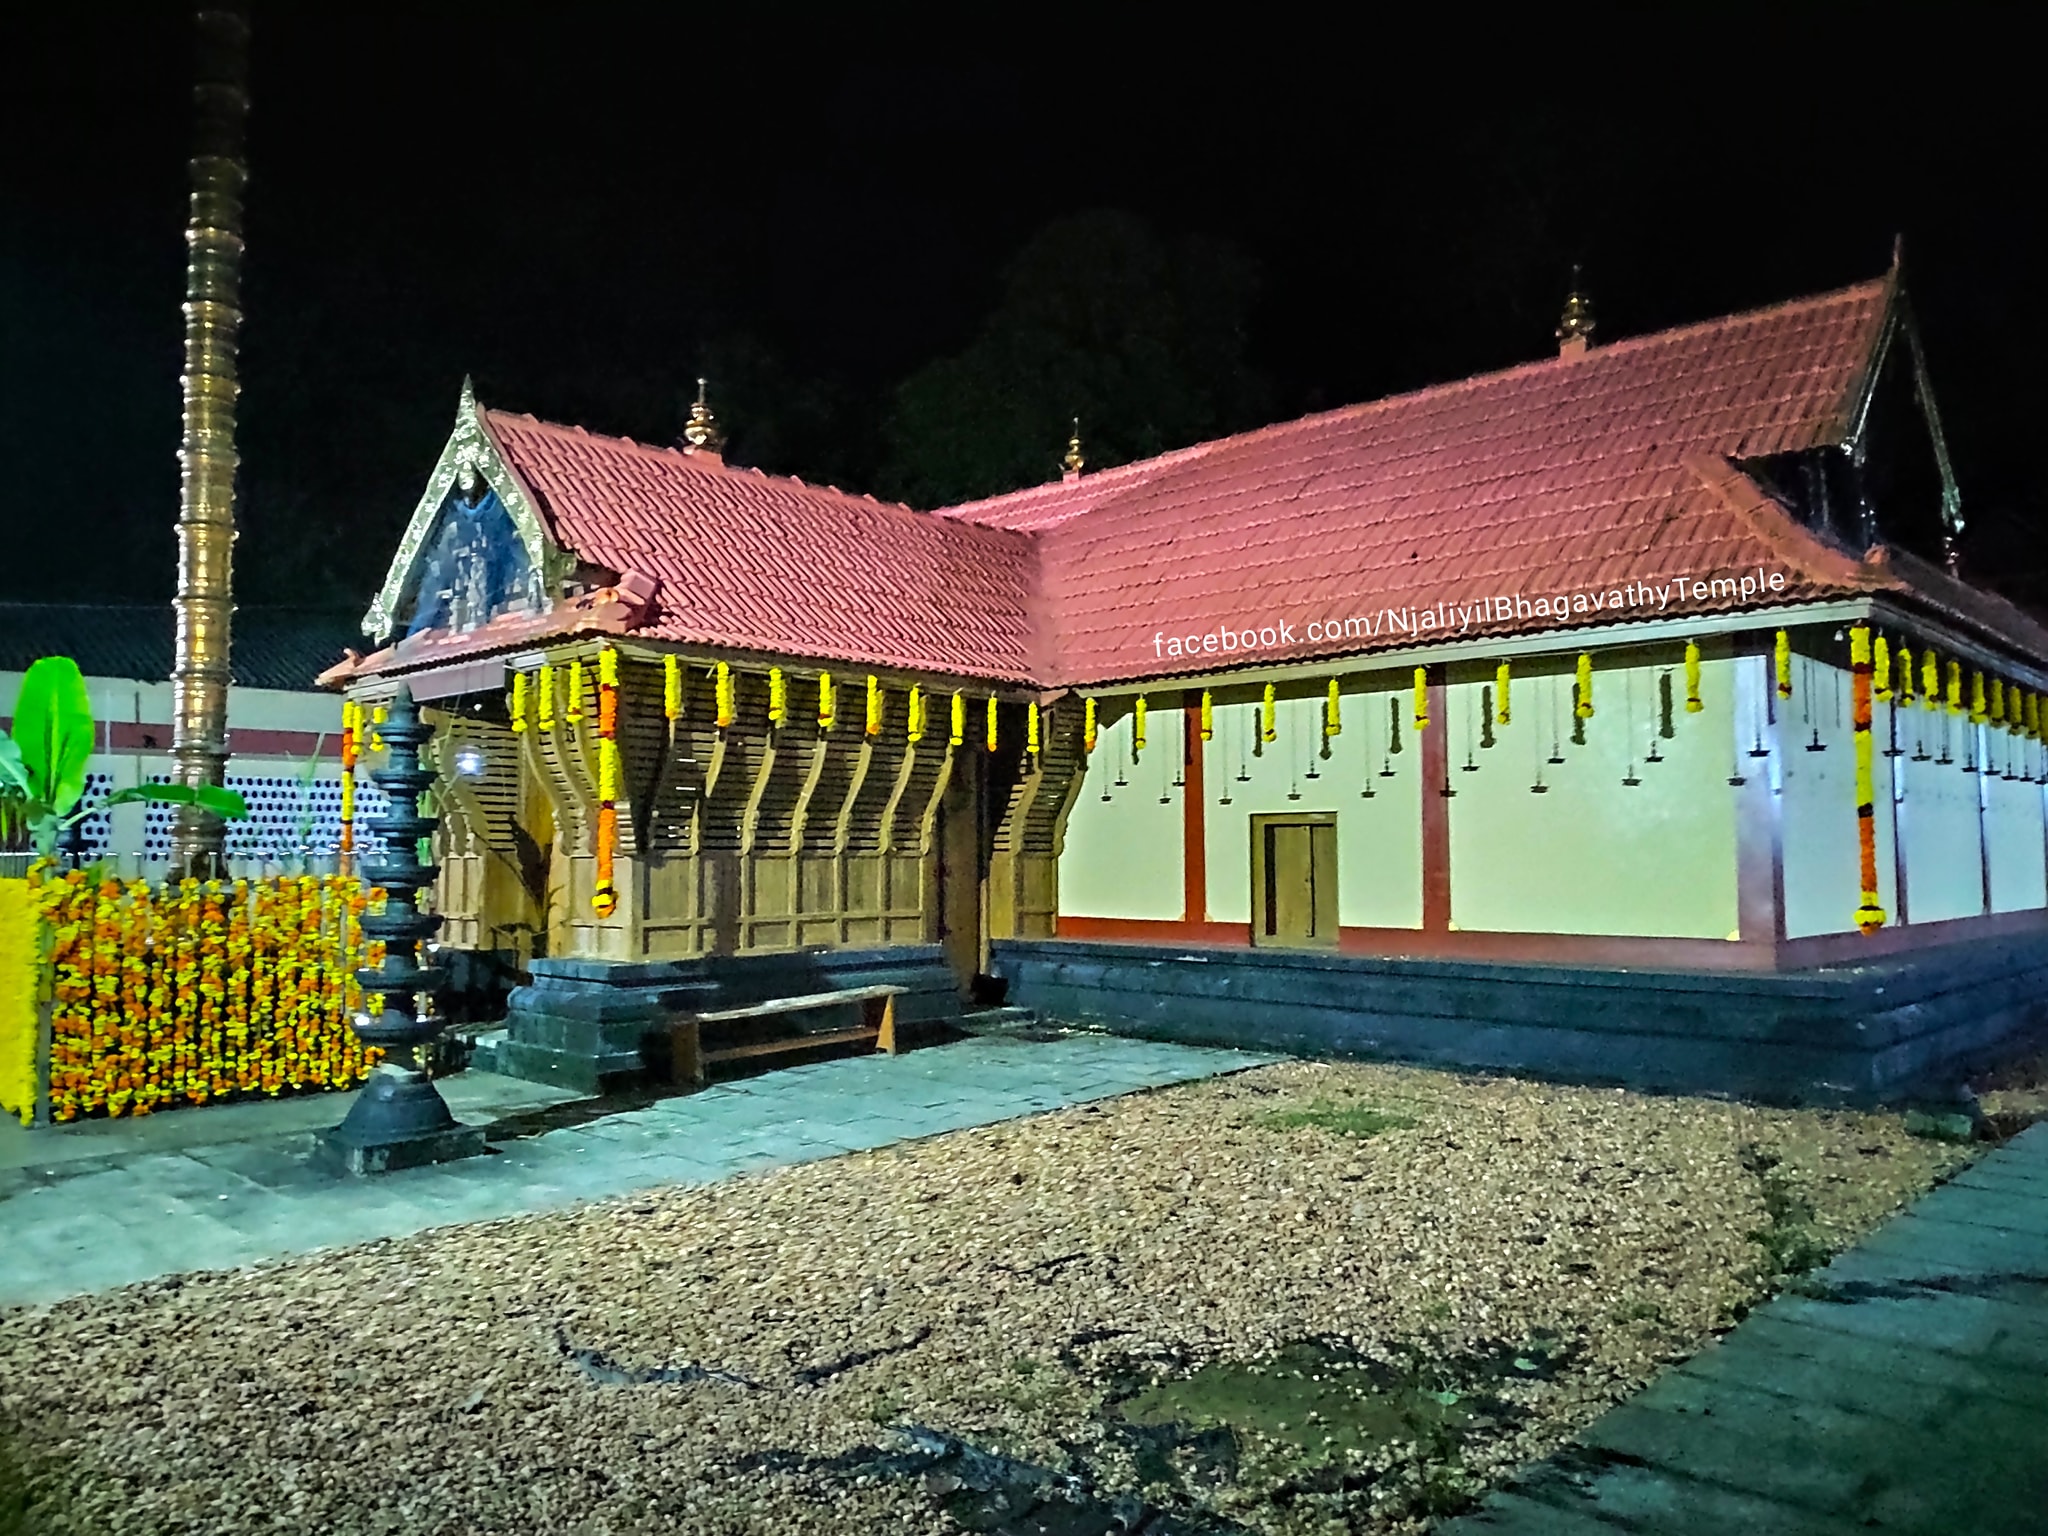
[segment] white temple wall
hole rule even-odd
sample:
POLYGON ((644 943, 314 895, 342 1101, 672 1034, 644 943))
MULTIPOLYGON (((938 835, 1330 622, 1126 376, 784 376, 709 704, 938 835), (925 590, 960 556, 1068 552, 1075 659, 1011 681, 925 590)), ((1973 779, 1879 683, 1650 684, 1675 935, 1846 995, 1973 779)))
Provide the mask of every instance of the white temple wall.
MULTIPOLYGON (((1787 938, 1857 931, 1856 915, 1862 901, 1850 674, 1848 670, 1794 656, 1792 699, 1773 699, 1775 758, 1770 765, 1777 779, 1787 938)), ((1885 799, 1891 791, 1891 766, 1901 761, 1882 756, 1889 733, 1888 705, 1873 706, 1873 757, 1874 823, 1879 900, 1892 922, 1897 918, 1896 868, 1891 817, 1885 814, 1885 799)), ((1755 659, 1759 669, 1772 665, 1763 658, 1755 659)))
MULTIPOLYGON (((1276 741, 1258 742, 1259 701, 1219 704, 1212 710, 1213 734, 1205 756, 1205 861, 1208 916, 1211 921, 1248 924, 1252 921, 1251 816, 1268 814, 1333 813, 1336 818, 1340 926, 1420 929, 1422 921, 1421 749, 1409 716, 1411 694, 1383 677, 1371 679, 1382 686, 1340 696, 1341 733, 1329 740, 1329 758, 1322 754, 1324 695, 1278 699, 1275 712, 1276 741), (1401 708, 1400 752, 1389 752, 1389 704, 1401 708)), ((1345 679, 1346 686, 1366 688, 1366 679, 1345 679)))
POLYGON ((1122 716, 1102 722, 1079 796, 1070 813, 1058 875, 1059 915, 1142 920, 1179 920, 1183 910, 1183 790, 1172 786, 1183 752, 1181 711, 1177 708, 1148 709, 1147 744, 1135 763, 1132 759, 1133 718, 1126 703, 1122 716))
POLYGON ((1985 731, 1991 764, 2001 772, 1983 779, 1992 912, 2004 912, 2037 909, 2048 905, 2048 843, 2044 843, 2043 786, 2023 781, 2008 781, 2002 776, 2012 750, 2014 763, 2030 766, 2030 743, 2016 741, 2006 733, 1985 731))
POLYGON ((1671 664, 1597 668, 1593 688, 1594 716, 1584 722, 1584 745, 1572 744, 1572 658, 1517 666, 1510 682, 1510 723, 1491 727, 1495 745, 1485 748, 1481 715, 1493 668, 1456 670, 1446 688, 1450 853, 1453 925, 1465 930, 1720 939, 1738 937, 1736 791, 1729 786, 1732 735, 1731 662, 1709 658, 1702 663, 1701 712, 1688 715, 1681 654, 1671 664), (1673 736, 1661 739, 1659 678, 1671 674, 1673 736))

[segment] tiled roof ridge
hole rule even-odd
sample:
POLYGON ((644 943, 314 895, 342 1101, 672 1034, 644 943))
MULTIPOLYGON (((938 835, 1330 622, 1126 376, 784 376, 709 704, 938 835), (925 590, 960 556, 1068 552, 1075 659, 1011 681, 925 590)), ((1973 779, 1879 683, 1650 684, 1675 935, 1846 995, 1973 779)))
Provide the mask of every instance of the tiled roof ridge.
POLYGON ((559 435, 622 447, 638 454, 681 465, 701 473, 779 483, 807 493, 833 498, 852 506, 904 512, 916 516, 928 515, 905 503, 806 480, 796 476, 771 473, 752 466, 732 465, 706 455, 692 454, 676 447, 645 443, 625 435, 594 432, 575 424, 549 421, 526 413, 483 407, 487 420, 505 420, 559 435))
POLYGON ((1252 445, 1269 438, 1352 419, 1430 399, 1452 398, 1461 393, 1559 367, 1583 367, 1613 356, 1629 356, 1655 347, 1677 343, 1721 328, 1779 318, 1804 309, 1817 309, 1879 294, 1894 280, 1889 273, 1817 294, 1683 324, 1595 346, 1575 357, 1549 356, 1272 423, 1083 476, 1078 482, 1054 481, 933 510, 934 514, 974 521, 967 513, 1017 506, 1060 492, 1071 494, 1083 486, 1104 485, 1113 476, 1134 479, 1228 447, 1252 445))

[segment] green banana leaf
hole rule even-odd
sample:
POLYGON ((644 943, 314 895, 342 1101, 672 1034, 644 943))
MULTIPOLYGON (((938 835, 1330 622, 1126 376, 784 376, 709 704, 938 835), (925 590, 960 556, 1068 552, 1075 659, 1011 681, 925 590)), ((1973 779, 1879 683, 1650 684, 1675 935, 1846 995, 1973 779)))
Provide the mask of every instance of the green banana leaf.
POLYGON ((188 786, 175 784, 145 784, 111 791, 99 804, 98 809, 139 802, 179 805, 195 804, 201 809, 228 820, 245 820, 249 814, 244 798, 240 793, 213 785, 188 786))
POLYGON ((25 674, 16 704, 12 733, 28 782, 25 798, 42 802, 58 817, 67 814, 82 796, 95 734, 88 692, 77 663, 69 657, 45 657, 33 663, 25 674))

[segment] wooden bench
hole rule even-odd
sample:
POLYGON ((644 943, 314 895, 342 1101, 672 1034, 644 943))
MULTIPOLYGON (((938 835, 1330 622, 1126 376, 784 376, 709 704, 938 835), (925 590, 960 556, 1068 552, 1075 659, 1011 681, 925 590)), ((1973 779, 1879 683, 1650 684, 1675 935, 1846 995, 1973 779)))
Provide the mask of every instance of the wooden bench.
POLYGON ((711 1068, 724 1063, 754 1059, 771 1062, 774 1057, 831 1047, 865 1045, 891 1055, 896 1054, 895 999, 908 989, 893 985, 878 985, 771 1000, 743 1007, 682 1014, 670 1024, 671 1072, 676 1083, 703 1085, 711 1068), (705 1050, 704 1027, 772 1018, 853 1004, 861 1008, 861 1026, 848 1030, 799 1033, 768 1040, 705 1050))

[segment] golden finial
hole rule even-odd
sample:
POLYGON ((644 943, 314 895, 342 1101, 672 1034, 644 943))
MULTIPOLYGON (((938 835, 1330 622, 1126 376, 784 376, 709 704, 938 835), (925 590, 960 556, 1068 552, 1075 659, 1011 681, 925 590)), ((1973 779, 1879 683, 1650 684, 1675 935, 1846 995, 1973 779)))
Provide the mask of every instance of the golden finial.
POLYGON ((1590 344, 1596 325, 1591 301, 1581 291, 1581 268, 1574 263, 1570 288, 1556 333, 1561 357, 1582 354, 1590 344))
POLYGON ((707 402, 707 382, 702 376, 698 380, 698 392, 682 435, 690 450, 715 453, 722 447, 722 437, 718 430, 717 422, 707 402))
POLYGON ((1065 478, 1071 479, 1079 476, 1085 467, 1085 463, 1079 431, 1078 416, 1073 421, 1073 430, 1062 462, 1065 472, 1065 478))

